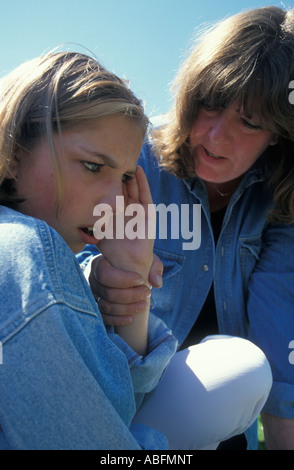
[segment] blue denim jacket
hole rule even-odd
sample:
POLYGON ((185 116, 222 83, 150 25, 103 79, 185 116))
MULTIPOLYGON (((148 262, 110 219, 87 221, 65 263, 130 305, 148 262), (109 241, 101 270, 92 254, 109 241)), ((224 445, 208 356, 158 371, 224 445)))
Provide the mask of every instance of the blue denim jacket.
POLYGON ((139 425, 132 426, 131 421, 143 396, 155 387, 176 347, 176 342, 162 321, 152 315, 149 330, 149 350, 144 358, 135 353, 123 340, 112 331, 106 331, 96 304, 76 258, 58 234, 44 222, 20 214, 0 205, 0 270, 1 274, 0 293, 1 302, 0 319, 0 338, 2 349, 0 368, 0 449, 167 449, 166 437, 154 429, 139 425))
MULTIPOLYGON (((173 238, 168 235, 166 239, 157 237, 155 244, 155 251, 164 264, 163 288, 152 290, 152 311, 169 325, 180 344, 185 339, 199 314, 213 281, 217 314, 220 333, 248 338, 259 346, 266 354, 272 367, 274 383, 264 411, 281 417, 294 418, 294 361, 291 353, 294 347, 294 225, 274 225, 267 222, 266 215, 273 203, 265 180, 266 168, 266 156, 262 157, 245 175, 239 187, 231 199, 226 211, 221 232, 216 247, 211 226, 208 200, 204 184, 199 179, 180 180, 159 167, 150 147, 146 142, 138 163, 143 167, 147 176, 155 205, 162 203, 168 206, 172 204, 201 204, 201 243, 198 249, 183 250, 183 243, 187 243, 187 236, 179 230, 179 238, 173 238)), ((94 249, 88 246, 82 257, 86 258, 94 249)), ((193 225, 191 208, 190 213, 190 229, 193 225)), ((171 234, 169 225, 167 234, 171 234)))

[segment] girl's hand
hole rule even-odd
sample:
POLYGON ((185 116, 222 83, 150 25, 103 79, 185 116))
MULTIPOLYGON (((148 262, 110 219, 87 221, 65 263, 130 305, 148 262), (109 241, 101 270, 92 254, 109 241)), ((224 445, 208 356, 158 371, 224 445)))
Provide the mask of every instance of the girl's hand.
MULTIPOLYGON (((100 254, 91 260, 90 271, 88 280, 95 299, 99 299, 98 302, 99 308, 105 324, 111 326, 120 326, 129 324, 132 320, 132 317, 145 311, 151 292, 150 288, 146 284, 143 278, 136 273, 131 271, 127 271, 114 267, 100 254)), ((163 265, 159 258, 154 253, 153 262, 149 274, 149 284, 154 288, 160 288, 162 284, 163 265)))
MULTIPOLYGON (((123 239, 111 239, 103 238, 97 245, 99 249, 106 259, 116 268, 134 272, 141 276, 144 282, 148 285, 149 272, 153 261, 153 250, 155 231, 156 215, 152 200, 148 183, 145 174, 141 167, 137 167, 136 177, 131 180, 126 181, 124 188, 125 210, 125 215, 133 204, 137 205, 131 208, 136 209, 136 230, 138 237, 134 237, 134 226, 132 231, 129 224, 133 219, 134 214, 130 217, 125 217, 125 235, 123 239)), ((148 298, 142 312, 131 318, 131 323, 124 326, 117 326, 115 330, 129 345, 135 351, 141 355, 145 355, 147 349, 148 339, 148 324, 150 303, 150 299, 148 298)), ((108 222, 114 224, 115 220, 115 214, 108 222)))
POLYGON ((114 225, 114 235, 113 239, 109 239, 105 238, 98 242, 97 246, 106 259, 110 262, 112 266, 125 270, 136 272, 146 281, 146 285, 148 285, 148 278, 153 259, 153 250, 155 233, 156 215, 147 180, 144 172, 141 167, 137 167, 137 171, 134 178, 125 182, 124 187, 125 211, 124 217, 125 223, 125 235, 123 239, 116 239, 115 234, 115 213, 108 222, 114 225))

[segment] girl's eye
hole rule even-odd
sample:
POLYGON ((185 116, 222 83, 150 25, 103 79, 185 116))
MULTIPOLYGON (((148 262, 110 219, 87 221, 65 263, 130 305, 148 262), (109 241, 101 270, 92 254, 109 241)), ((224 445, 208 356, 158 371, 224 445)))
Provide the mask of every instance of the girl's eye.
POLYGON ((244 126, 248 128, 253 130, 257 130, 261 129, 261 126, 244 118, 241 118, 241 120, 244 126))
POLYGON ((101 171, 101 168, 103 165, 97 163, 91 162, 83 162, 86 169, 92 172, 93 173, 97 173, 101 171))
POLYGON ((132 180, 134 177, 135 176, 124 174, 122 178, 122 182, 125 183, 128 181, 132 180))

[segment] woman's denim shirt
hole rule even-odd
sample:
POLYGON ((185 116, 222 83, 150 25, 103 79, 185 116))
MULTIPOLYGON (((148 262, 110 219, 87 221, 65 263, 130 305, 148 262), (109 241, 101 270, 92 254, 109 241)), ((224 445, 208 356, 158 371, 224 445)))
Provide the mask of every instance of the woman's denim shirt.
MULTIPOLYGON (((265 411, 281 417, 294 418, 294 361, 291 361, 291 343, 294 350, 294 225, 270 224, 267 220, 267 214, 273 203, 265 180, 266 156, 261 157, 255 166, 247 172, 229 204, 223 221, 221 234, 215 247, 210 220, 210 213, 206 191, 202 182, 195 179, 183 181, 159 168, 152 154, 150 146, 145 144, 139 163, 145 170, 151 189, 154 204, 164 203, 167 207, 170 203, 183 204, 201 204, 201 235, 199 249, 183 250, 183 243, 187 241, 181 236, 177 239, 157 239, 155 245, 157 254, 165 266, 163 288, 159 290, 153 289, 153 311, 166 322, 180 343, 184 340, 200 312, 213 281, 217 314, 220 333, 247 337, 261 348, 267 356, 272 368, 274 383, 265 411)), ((190 214, 190 228, 193 223, 191 209, 190 214)))
MULTIPOLYGON (((187 210, 182 205, 186 204, 190 207, 189 219, 190 241, 185 216, 177 238, 177 229, 171 232, 170 221, 167 230, 167 236, 161 238, 157 235, 155 242, 155 251, 164 264, 163 288, 152 290, 152 311, 169 325, 180 344, 185 339, 199 314, 213 281, 219 329, 220 333, 234 335, 248 338, 259 346, 267 356, 272 368, 274 383, 265 411, 281 417, 294 418, 294 236, 294 225, 274 225, 267 222, 266 216, 273 203, 265 179, 265 158, 261 157, 255 166, 247 172, 229 204, 223 221, 222 230, 216 246, 211 228, 209 206, 206 191, 202 182, 196 179, 181 180, 158 166, 149 144, 145 144, 138 163, 143 167, 147 176, 155 206, 163 204, 167 207, 172 204, 178 205, 180 211, 187 210), (194 214, 194 246, 200 243, 197 249, 183 249, 185 242, 192 247, 193 219, 192 205, 201 204, 201 217, 194 214)), ((157 223, 162 223, 163 217, 162 212, 157 223)), ((174 216, 176 207, 172 206, 174 216)), ((88 254, 92 250, 88 246, 88 254)), ((82 256, 87 256, 87 250, 82 256)))
POLYGON ((76 258, 58 234, 45 223, 0 206, 0 232, 1 246, 0 267, 1 277, 0 292, 1 300, 0 323, 1 360, 0 367, 0 449, 166 449, 168 440, 162 434, 150 428, 131 424, 136 408, 145 394, 155 387, 176 348, 176 341, 162 322, 152 315, 149 324, 149 348, 146 357, 138 356, 122 339, 111 331, 106 331, 95 301, 76 258))

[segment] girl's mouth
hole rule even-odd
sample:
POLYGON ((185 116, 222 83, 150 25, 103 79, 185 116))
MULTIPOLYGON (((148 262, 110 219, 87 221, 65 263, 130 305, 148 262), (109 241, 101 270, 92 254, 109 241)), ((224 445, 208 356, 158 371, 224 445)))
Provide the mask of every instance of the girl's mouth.
POLYGON ((79 230, 80 236, 84 243, 87 244, 97 244, 98 242, 94 235, 94 228, 92 227, 80 227, 79 230))
POLYGON ((93 236, 93 227, 84 227, 80 229, 85 233, 90 236, 93 236))

